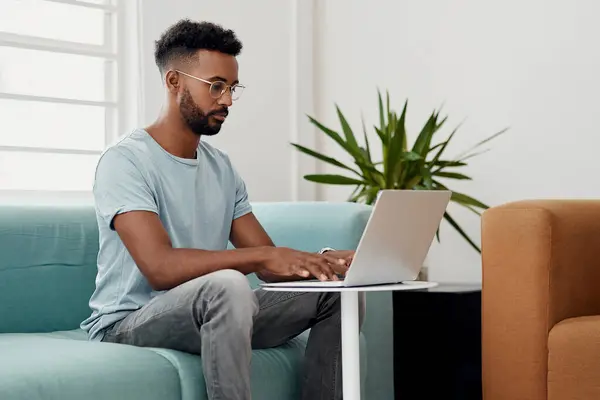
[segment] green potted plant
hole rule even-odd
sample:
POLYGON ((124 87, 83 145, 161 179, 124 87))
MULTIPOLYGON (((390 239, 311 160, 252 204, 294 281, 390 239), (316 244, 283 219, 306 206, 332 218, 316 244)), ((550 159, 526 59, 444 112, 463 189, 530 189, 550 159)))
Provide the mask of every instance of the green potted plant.
MULTIPOLYGON (((389 93, 386 93, 386 106, 384 107, 381 94, 378 90, 379 114, 379 127, 373 126, 382 146, 382 159, 377 161, 373 160, 366 128, 363 120, 362 127, 365 145, 360 145, 353 131, 339 107, 335 105, 343 134, 336 132, 309 116, 311 122, 352 157, 354 165, 350 166, 323 154, 295 143, 291 144, 301 152, 351 173, 351 175, 325 174, 315 174, 303 176, 306 180, 322 184, 337 185, 351 185, 355 188, 348 201, 373 204, 379 191, 383 189, 412 190, 452 190, 451 201, 460 205, 479 215, 489 206, 470 196, 453 190, 439 180, 441 179, 470 180, 471 178, 459 171, 467 165, 467 160, 488 150, 479 151, 481 146, 505 132, 505 129, 486 138, 458 156, 451 158, 445 158, 445 150, 459 128, 460 124, 444 138, 434 142, 434 138, 447 121, 447 117, 441 118, 438 109, 432 112, 412 145, 408 145, 407 134, 405 126, 407 111, 407 100, 400 115, 390 109, 389 93)), ((470 238, 451 215, 446 211, 444 218, 477 252, 481 251, 477 244, 470 238)), ((439 228, 436 237, 439 242, 439 228)))

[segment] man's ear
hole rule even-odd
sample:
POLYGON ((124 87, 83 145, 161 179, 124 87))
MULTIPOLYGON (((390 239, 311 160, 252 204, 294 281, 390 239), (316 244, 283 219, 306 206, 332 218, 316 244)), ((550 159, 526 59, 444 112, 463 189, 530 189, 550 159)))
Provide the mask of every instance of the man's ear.
POLYGON ((168 70, 165 76, 165 83, 168 91, 173 93, 177 93, 179 91, 180 87, 180 74, 173 70, 168 70))

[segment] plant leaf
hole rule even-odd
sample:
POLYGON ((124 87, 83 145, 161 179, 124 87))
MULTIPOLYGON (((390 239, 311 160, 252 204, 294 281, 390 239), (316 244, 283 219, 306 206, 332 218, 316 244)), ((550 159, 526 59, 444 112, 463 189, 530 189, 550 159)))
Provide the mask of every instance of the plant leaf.
POLYGON ((354 149, 358 149, 359 147, 353 132, 346 119, 337 104, 335 105, 337 113, 339 119, 346 139, 346 143, 354 149))
POLYGON ((361 116, 362 126, 364 137, 366 149, 365 148, 368 160, 369 161, 371 161, 371 155, 370 146, 366 129, 364 119, 365 118, 361 116))
MULTIPOLYGON (((423 178, 423 177, 419 175, 414 177, 406 183, 404 185, 404 189, 413 189, 420 183, 423 178)), ((423 188, 425 189, 424 185, 423 188)))
POLYGON ((376 168, 372 164, 368 164, 357 160, 355 162, 361 169, 364 173, 363 179, 367 180, 371 184, 380 187, 385 187, 385 181, 383 173, 376 168))
POLYGON ((312 175, 305 175, 304 178, 305 179, 312 182, 329 184, 344 185, 363 185, 367 184, 366 182, 352 178, 340 175, 330 174, 314 174, 312 175))
POLYGON ((437 171, 432 173, 435 176, 442 177, 454 179, 467 180, 472 180, 472 178, 463 174, 454 172, 447 172, 437 171))
POLYGON ((362 159, 362 155, 359 148, 354 148, 347 144, 341 136, 336 132, 326 127, 312 117, 309 116, 309 120, 322 131, 326 134, 337 143, 345 150, 355 159, 362 159))
POLYGON ((384 150, 384 152, 387 147, 387 145, 385 141, 385 133, 380 130, 379 128, 375 127, 376 132, 378 135, 383 145, 384 150))
POLYGON ((482 215, 482 213, 473 207, 467 204, 463 203, 456 203, 468 209, 474 213, 480 216, 482 215))
MULTIPOLYGON (((452 191, 451 200, 460 205, 469 209, 480 216, 482 214, 473 207, 477 207, 485 209, 490 207, 481 202, 471 197, 464 194, 458 192, 452 191)), ((439 189, 446 190, 451 190, 447 186, 434 179, 433 183, 438 186, 439 189)))
POLYGON ((440 160, 439 160, 434 163, 434 165, 440 167, 441 170, 441 168, 452 167, 456 167, 465 166, 468 164, 461 161, 440 160))
POLYGON ((394 172, 394 185, 402 189, 402 187, 411 188, 423 179, 420 173, 421 163, 424 167, 423 159, 420 155, 411 151, 405 151, 400 156, 401 162, 396 165, 396 169, 394 172), (407 180, 416 183, 410 184, 406 184, 407 180))
POLYGON ((439 187, 439 189, 445 190, 449 190, 447 186, 446 186, 440 182, 434 179, 433 178, 433 183, 439 187))
POLYGON ((457 232, 478 252, 481 253, 480 249, 471 239, 458 224, 450 215, 449 213, 445 212, 444 217, 457 232))
POLYGON ((504 128, 504 129, 492 135, 477 143, 467 150, 461 153, 458 157, 461 158, 466 154, 477 148, 482 145, 490 141, 506 132, 510 128, 504 128))
POLYGON ((437 115, 435 110, 428 119, 418 136, 413 145, 412 151, 421 155, 424 156, 426 155, 429 149, 431 141, 437 125, 437 115))
POLYGON ((460 158, 460 161, 464 161, 470 158, 474 157, 478 155, 483 154, 491 150, 492 149, 486 149, 484 150, 483 150, 475 152, 465 155, 460 158))
POLYGON ((361 161, 355 160, 355 162, 360 168, 379 176, 383 177, 383 173, 380 171, 372 164, 361 161))
POLYGON ((430 152, 435 150, 440 147, 444 145, 447 141, 445 141, 440 143, 439 143, 435 145, 430 148, 430 152))
MULTIPOLYGON (((385 123, 384 114, 384 110, 383 106, 381 93, 379 89, 378 90, 378 100, 379 112, 380 122, 379 131, 382 132, 384 131, 385 123)), ((382 140, 383 142, 383 138, 382 136, 382 140)))
POLYGON ((341 136, 336 132, 326 127, 311 116, 308 116, 309 120, 322 131, 339 144, 340 144, 343 148, 345 143, 341 136))
POLYGON ((342 163, 337 160, 307 148, 298 144, 292 143, 292 145, 302 152, 318 159, 336 166, 353 172, 362 177, 362 175, 357 171, 349 167, 342 163))
POLYGON ((435 162, 431 162, 434 164, 432 166, 430 162, 430 168, 433 167, 438 167, 431 172, 435 174, 445 168, 450 167, 458 167, 465 166, 468 164, 467 163, 460 161, 451 161, 443 160, 441 161, 439 160, 435 162))
MULTIPOLYGON (((390 101, 389 90, 386 90, 386 108, 388 116, 390 115, 390 101)), ((390 122, 388 119, 388 123, 390 122)), ((389 133, 388 134, 389 136, 389 133)))
POLYGON ((451 200, 458 203, 462 203, 476 207, 484 209, 488 209, 490 207, 489 206, 469 196, 462 193, 452 191, 451 200))
POLYGON ((366 201, 365 199, 366 204, 372 205, 375 201, 380 190, 380 188, 378 187, 371 187, 366 190, 366 201))
POLYGON ((388 113, 388 124, 385 134, 386 132, 386 139, 387 145, 391 147, 391 140, 395 131, 396 131, 398 120, 397 116, 395 112, 392 111, 388 113))
POLYGON ((462 121, 450 134, 445 142, 441 143, 442 147, 441 148, 435 156, 432 162, 434 163, 438 161, 445 150, 447 146, 451 140, 462 124, 462 121))
POLYGON ((406 151, 408 152, 403 152, 401 156, 402 160, 409 161, 418 161, 423 159, 423 157, 419 154, 416 153, 412 151, 406 151))
POLYGON ((420 171, 421 177, 422 175, 424 185, 427 190, 432 190, 433 188, 433 182, 431 172, 430 170, 423 166, 420 171))
POLYGON ((397 182, 402 170, 401 165, 403 158, 403 149, 406 139, 405 121, 408 101, 406 101, 401 115, 399 119, 394 113, 390 118, 394 123, 390 128, 390 134, 389 149, 386 160, 386 164, 384 167, 386 184, 386 188, 393 188, 397 182))
POLYGON ((358 185, 353 191, 351 195, 349 197, 348 201, 352 202, 356 202, 360 193, 360 192, 364 186, 360 185, 358 185))

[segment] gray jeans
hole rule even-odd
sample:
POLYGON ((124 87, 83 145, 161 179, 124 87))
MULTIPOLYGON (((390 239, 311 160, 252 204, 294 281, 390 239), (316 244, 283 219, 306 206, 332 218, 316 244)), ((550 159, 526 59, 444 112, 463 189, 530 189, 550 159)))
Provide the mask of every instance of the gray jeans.
MULTIPOLYGON (((251 350, 279 346, 310 328, 310 333, 305 354, 305 366, 302 398, 306 400, 342 400, 340 293, 275 292, 251 289, 246 276, 236 270, 222 270, 187 282, 162 294, 109 329, 105 336, 104 341, 140 346, 168 348, 201 355, 208 396, 212 400, 251 400, 250 377, 251 350)), ((364 314, 364 298, 361 296, 361 325, 364 314)))

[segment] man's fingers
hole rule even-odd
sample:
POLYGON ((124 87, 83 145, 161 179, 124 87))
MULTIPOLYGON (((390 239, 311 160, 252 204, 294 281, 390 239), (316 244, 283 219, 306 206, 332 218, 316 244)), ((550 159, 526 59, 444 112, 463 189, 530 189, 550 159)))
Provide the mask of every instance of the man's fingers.
POLYGON ((344 275, 345 276, 349 268, 347 265, 338 265, 333 267, 334 271, 338 274, 344 275))
POLYGON ((325 258, 319 257, 317 261, 327 280, 338 280, 337 276, 334 270, 330 264, 325 258))
POLYGON ((347 259, 336 257, 335 257, 332 255, 325 253, 320 256, 324 258, 331 264, 338 265, 343 265, 347 263, 347 259))
POLYGON ((347 258, 339 258, 332 255, 325 254, 321 255, 328 263, 330 268, 333 270, 335 278, 333 279, 337 279, 337 274, 345 275, 347 271, 349 266, 349 262, 347 258))
POLYGON ((302 277, 307 278, 311 275, 310 271, 304 268, 299 266, 296 266, 293 268, 293 272, 294 274, 302 277))
POLYGON ((327 280, 326 276, 322 270, 319 265, 311 261, 307 260, 304 265, 303 268, 307 269, 314 277, 320 280, 327 280))
POLYGON ((333 280, 335 275, 331 268, 324 258, 315 257, 307 260, 307 267, 312 268, 311 273, 314 269, 313 275, 318 279, 322 281, 333 280))

